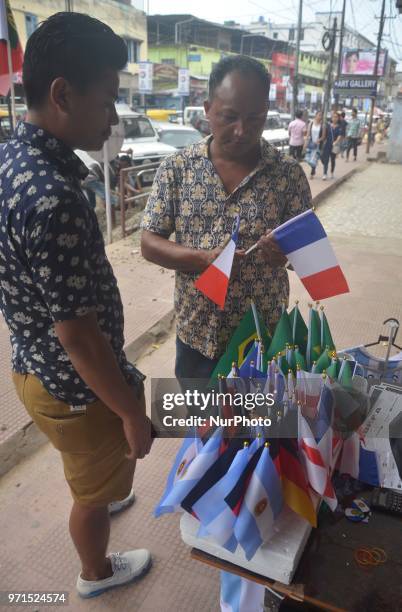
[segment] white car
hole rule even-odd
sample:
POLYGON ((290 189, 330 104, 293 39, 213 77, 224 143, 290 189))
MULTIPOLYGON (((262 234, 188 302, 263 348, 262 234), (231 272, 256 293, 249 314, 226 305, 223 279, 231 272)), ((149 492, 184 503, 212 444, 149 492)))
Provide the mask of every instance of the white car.
POLYGON ((284 152, 288 152, 289 148, 289 137, 288 130, 283 128, 279 112, 269 111, 267 117, 262 136, 267 141, 278 149, 282 150, 284 152))
POLYGON ((201 133, 190 125, 174 124, 167 122, 154 122, 154 126, 158 134, 159 140, 161 144, 163 143, 180 150, 192 144, 199 142, 204 137, 201 133))
POLYGON ((147 116, 132 111, 128 105, 124 104, 116 104, 116 110, 120 120, 123 124, 124 130, 124 140, 120 153, 129 154, 135 165, 158 162, 162 161, 163 158, 175 152, 176 148, 160 141, 159 137, 150 120, 147 116))

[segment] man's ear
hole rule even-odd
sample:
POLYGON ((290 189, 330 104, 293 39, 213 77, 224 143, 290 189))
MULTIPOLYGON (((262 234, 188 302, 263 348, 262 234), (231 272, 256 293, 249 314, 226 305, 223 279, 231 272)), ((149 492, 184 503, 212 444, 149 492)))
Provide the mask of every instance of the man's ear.
POLYGON ((52 83, 50 87, 50 103, 63 113, 69 113, 71 109, 72 88, 70 84, 66 79, 62 77, 57 77, 52 83))

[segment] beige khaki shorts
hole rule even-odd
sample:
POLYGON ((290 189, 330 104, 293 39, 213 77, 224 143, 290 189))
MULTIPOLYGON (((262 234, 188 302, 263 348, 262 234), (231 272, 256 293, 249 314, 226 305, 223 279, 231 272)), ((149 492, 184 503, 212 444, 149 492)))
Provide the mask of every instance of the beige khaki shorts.
POLYGON ((52 397, 37 377, 29 374, 20 374, 13 372, 13 380, 18 396, 36 425, 44 433, 55 448, 61 452, 65 476, 75 501, 83 505, 99 507, 125 498, 130 492, 134 476, 135 462, 124 457, 129 449, 124 433, 121 419, 99 400, 83 407, 80 411, 72 410, 70 406, 52 397))

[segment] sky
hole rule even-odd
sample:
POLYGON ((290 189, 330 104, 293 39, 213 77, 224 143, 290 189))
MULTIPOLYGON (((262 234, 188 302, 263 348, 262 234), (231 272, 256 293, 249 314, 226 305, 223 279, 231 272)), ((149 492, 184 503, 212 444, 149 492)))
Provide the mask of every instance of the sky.
MULTIPOLYGON (((200 18, 221 23, 226 20, 232 20, 245 25, 256 20, 261 16, 276 23, 283 23, 296 24, 298 11, 299 0, 144 0, 145 7, 150 14, 190 14, 200 18)), ((376 42, 379 22, 375 17, 379 17, 381 13, 382 0, 346 0, 346 23, 374 42, 376 42)), ((398 69, 402 71, 402 15, 397 12, 395 0, 385 0, 385 13, 387 17, 398 15, 395 19, 386 19, 384 29, 383 46, 388 48, 391 55, 398 63, 398 69)), ((313 21, 315 12, 342 10, 343 0, 303 0, 303 21, 313 21)))

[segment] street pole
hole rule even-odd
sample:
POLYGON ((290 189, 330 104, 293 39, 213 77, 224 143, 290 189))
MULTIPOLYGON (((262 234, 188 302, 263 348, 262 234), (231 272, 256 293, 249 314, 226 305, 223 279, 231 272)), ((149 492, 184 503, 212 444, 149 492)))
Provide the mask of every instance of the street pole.
POLYGON ((65 0, 65 6, 66 12, 72 12, 74 11, 73 6, 73 0, 65 0))
MULTIPOLYGON (((345 20, 346 4, 346 0, 343 0, 343 4, 341 20, 339 47, 338 65, 337 70, 337 79, 339 79, 341 74, 342 66, 342 51, 343 47, 344 27, 345 20)), ((336 106, 338 109, 339 101, 339 94, 336 94, 335 97, 336 102, 336 106)))
POLYGON ((332 81, 332 77, 334 60, 335 46, 336 42, 337 22, 337 18, 334 19, 331 38, 330 57, 328 75, 327 84, 324 102, 323 107, 323 121, 326 122, 328 110, 330 104, 332 81))
MULTIPOLYGON (((383 0, 382 5, 378 36, 377 44, 376 57, 374 71, 374 75, 373 75, 376 80, 376 88, 378 84, 378 69, 379 59, 381 48, 381 42, 382 38, 385 19, 385 0, 383 0)), ((372 128, 374 109, 376 97, 373 96, 371 99, 371 105, 369 123, 368 132, 368 136, 366 148, 367 155, 370 151, 370 144, 372 128)))
POLYGON ((292 108, 291 111, 292 117, 294 120, 297 105, 298 93, 299 62, 300 46, 302 23, 303 0, 299 0, 298 22, 297 31, 296 41, 295 62, 293 84, 292 108))

